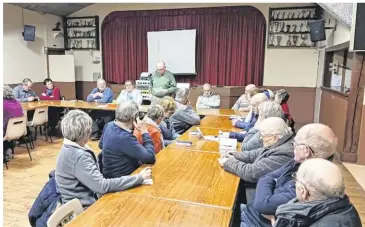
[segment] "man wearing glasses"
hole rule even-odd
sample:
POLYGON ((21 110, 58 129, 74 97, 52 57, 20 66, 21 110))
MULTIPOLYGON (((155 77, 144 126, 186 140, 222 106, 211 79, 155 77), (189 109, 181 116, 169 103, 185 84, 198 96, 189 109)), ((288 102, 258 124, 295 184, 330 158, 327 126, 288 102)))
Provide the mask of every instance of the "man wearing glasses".
POLYGON ((303 126, 298 132, 293 141, 294 151, 294 158, 282 167, 277 170, 267 174, 259 179, 256 189, 255 201, 246 205, 241 205, 241 226, 271 226, 274 219, 275 212, 279 206, 288 202, 296 196, 295 185, 292 176, 298 169, 301 164, 306 160, 313 158, 318 158, 332 160, 336 150, 337 144, 337 139, 333 132, 329 127, 322 124, 314 123, 303 126))
POLYGON ((170 71, 166 70, 166 67, 165 62, 161 61, 160 60, 157 64, 157 69, 153 74, 150 79, 151 87, 151 92, 152 96, 151 99, 151 103, 155 103, 156 102, 161 98, 165 96, 172 96, 175 92, 177 88, 176 85, 175 77, 174 76, 170 71))

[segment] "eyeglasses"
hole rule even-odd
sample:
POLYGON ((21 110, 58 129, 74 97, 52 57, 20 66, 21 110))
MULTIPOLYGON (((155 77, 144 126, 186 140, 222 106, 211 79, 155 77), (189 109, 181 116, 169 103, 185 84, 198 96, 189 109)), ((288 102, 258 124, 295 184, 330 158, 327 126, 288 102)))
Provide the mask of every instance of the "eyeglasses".
POLYGON ((315 152, 314 151, 311 147, 303 143, 300 143, 293 141, 293 146, 295 147, 300 146, 304 146, 308 149, 309 149, 313 156, 315 152))

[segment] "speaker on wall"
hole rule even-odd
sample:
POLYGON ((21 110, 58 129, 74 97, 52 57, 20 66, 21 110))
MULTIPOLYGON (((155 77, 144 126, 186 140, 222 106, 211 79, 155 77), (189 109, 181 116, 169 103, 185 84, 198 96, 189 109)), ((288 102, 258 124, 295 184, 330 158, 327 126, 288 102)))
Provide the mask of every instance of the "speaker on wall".
POLYGON ((310 37, 312 42, 314 42, 326 40, 325 25, 325 24, 324 20, 319 20, 317 21, 312 22, 309 24, 310 28, 310 37))
POLYGON ((364 24, 365 18, 365 3, 354 3, 353 6, 352 23, 351 27, 350 44, 349 51, 360 52, 365 52, 365 28, 364 24))

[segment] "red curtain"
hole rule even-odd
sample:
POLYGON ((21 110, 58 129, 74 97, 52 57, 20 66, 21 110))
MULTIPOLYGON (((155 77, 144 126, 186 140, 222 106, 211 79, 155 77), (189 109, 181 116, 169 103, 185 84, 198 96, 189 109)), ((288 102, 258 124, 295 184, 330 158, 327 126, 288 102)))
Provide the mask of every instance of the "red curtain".
POLYGON ((249 6, 239 6, 235 7, 225 7, 205 8, 135 11, 123 11, 113 12, 106 17, 102 25, 102 48, 104 72, 104 77, 108 82, 121 83, 129 79, 134 80, 139 79, 140 73, 148 71, 147 46, 147 31, 183 29, 197 29, 196 45, 196 64, 197 76, 176 76, 177 82, 189 82, 193 85, 200 85, 204 83, 223 86, 242 86, 249 83, 253 83, 257 85, 262 85, 263 79, 266 23, 264 16, 256 8, 249 6))

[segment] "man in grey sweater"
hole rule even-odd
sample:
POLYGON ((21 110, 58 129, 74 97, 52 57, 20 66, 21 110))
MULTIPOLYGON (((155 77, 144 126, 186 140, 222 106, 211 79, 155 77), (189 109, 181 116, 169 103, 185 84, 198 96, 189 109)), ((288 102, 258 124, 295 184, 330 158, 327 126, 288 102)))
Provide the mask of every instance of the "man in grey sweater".
POLYGON ((212 108, 216 109, 220 107, 220 96, 215 94, 211 91, 211 85, 209 84, 204 84, 203 87, 203 95, 199 96, 196 103, 196 108, 212 108))
POLYGON ((55 175, 56 182, 61 194, 62 203, 66 203, 75 198, 79 199, 83 207, 86 208, 91 205, 102 195, 111 192, 115 192, 125 190, 142 184, 146 180, 152 177, 151 168, 148 167, 142 170, 139 174, 131 176, 125 176, 117 178, 109 179, 104 178, 100 170, 94 153, 86 144, 91 133, 92 129, 92 120, 85 112, 78 110, 71 110, 64 118, 61 123, 62 133, 65 138, 63 145, 57 159, 55 175))

